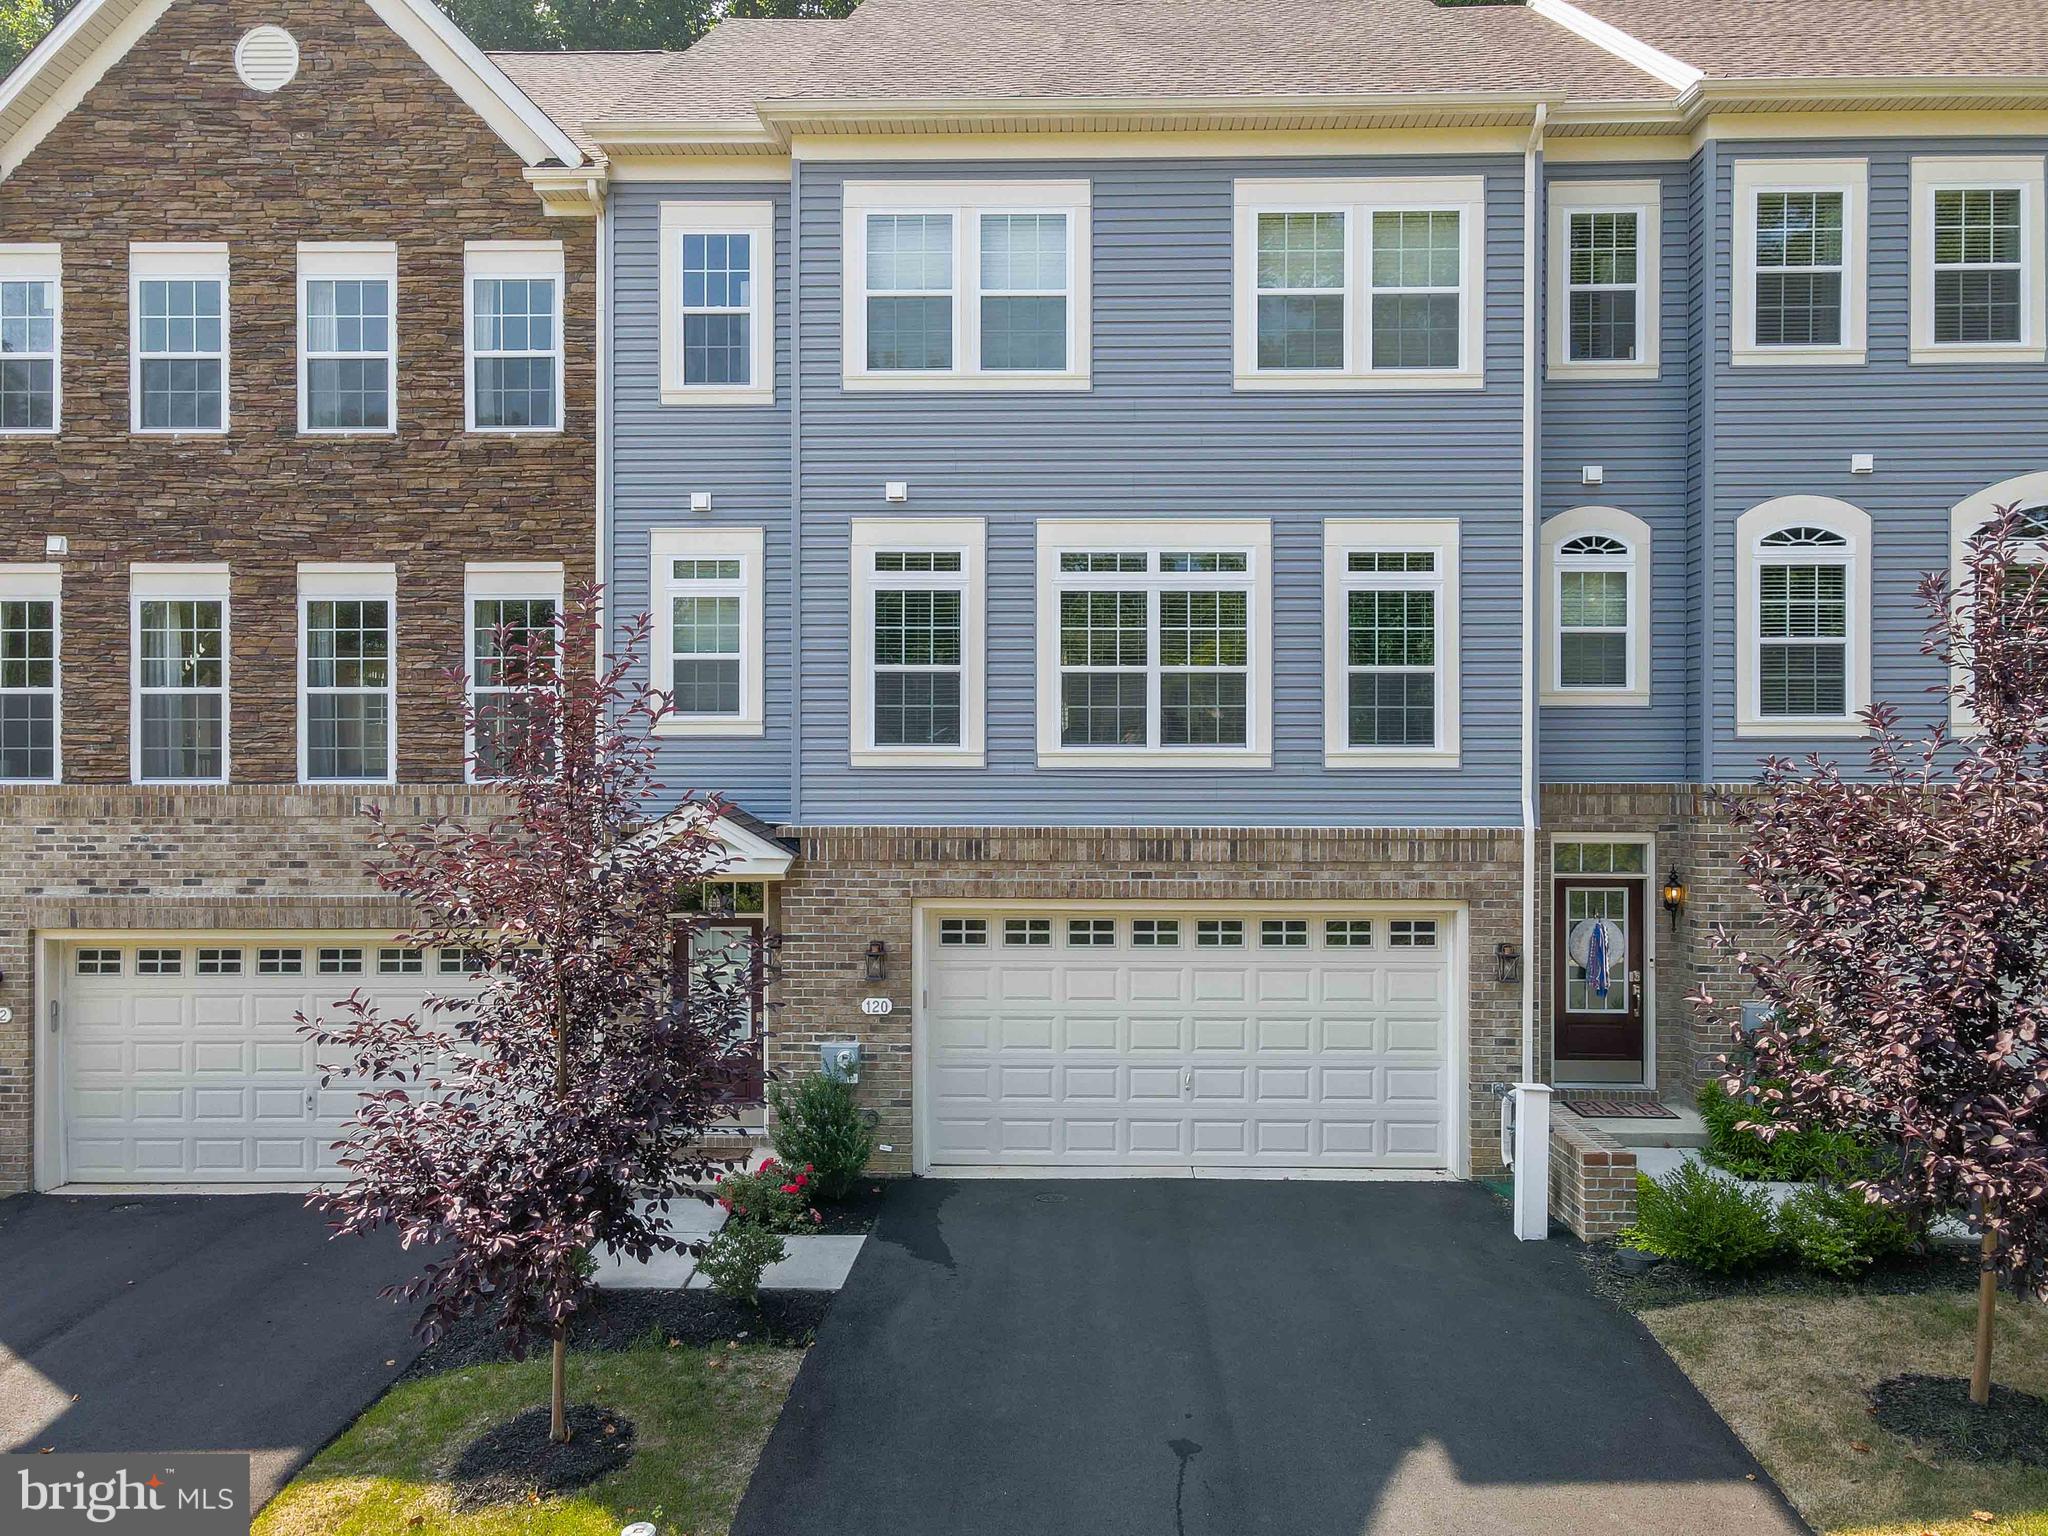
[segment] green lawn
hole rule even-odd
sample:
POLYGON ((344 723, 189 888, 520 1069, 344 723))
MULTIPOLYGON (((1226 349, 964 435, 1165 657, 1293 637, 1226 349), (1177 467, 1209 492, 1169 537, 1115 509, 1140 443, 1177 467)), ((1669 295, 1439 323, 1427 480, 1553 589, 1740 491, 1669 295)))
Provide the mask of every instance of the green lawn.
MULTIPOLYGON (((1967 1375, 1974 1333, 1975 1295, 1964 1290, 1911 1295, 1744 1296, 1647 1309, 1642 1318, 1822 1536, 1958 1536, 2048 1536, 2048 1469, 1945 1463, 1877 1425, 1867 1410, 1866 1392, 1879 1381, 1898 1374, 1967 1375)), ((2048 1307, 2000 1297, 1994 1377, 2000 1384, 2048 1397, 2048 1307)))
POLYGON ((545 1358, 478 1366, 404 1382, 395 1387, 295 1478, 255 1521, 252 1536, 613 1536, 628 1522, 651 1519, 666 1536, 722 1536, 729 1525, 803 1356, 801 1351, 769 1347, 671 1348, 653 1341, 622 1352, 572 1354, 569 1365, 569 1400, 598 1403, 634 1421, 637 1453, 625 1468, 578 1492, 460 1515, 452 1509, 445 1475, 467 1444, 486 1428, 547 1401, 548 1366, 545 1358))

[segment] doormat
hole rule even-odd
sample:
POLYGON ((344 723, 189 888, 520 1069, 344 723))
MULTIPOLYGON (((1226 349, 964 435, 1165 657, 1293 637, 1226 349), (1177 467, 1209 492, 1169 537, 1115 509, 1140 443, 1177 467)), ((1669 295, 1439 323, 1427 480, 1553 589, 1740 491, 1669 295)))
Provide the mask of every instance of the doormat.
POLYGON ((1564 1099, 1566 1106, 1584 1118, 1677 1119, 1678 1115, 1656 1100, 1647 1098, 1575 1097, 1564 1099))

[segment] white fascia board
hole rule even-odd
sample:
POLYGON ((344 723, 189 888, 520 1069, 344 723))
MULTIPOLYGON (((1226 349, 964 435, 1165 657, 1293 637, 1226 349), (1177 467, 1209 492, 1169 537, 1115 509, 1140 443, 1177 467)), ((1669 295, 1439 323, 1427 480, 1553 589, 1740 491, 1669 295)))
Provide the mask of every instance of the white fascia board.
POLYGON ((424 60, 529 165, 552 158, 570 167, 585 164, 585 157, 568 135, 557 125, 430 0, 366 0, 372 10, 424 60))

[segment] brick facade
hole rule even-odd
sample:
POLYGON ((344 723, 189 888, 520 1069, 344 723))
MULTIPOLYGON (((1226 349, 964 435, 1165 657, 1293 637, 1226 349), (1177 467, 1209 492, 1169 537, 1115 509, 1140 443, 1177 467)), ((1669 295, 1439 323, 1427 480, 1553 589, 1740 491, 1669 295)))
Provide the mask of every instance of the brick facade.
POLYGON ((1586 1242, 1609 1238, 1633 1222, 1635 1213, 1637 1168, 1635 1154, 1562 1105, 1552 1105, 1549 1172, 1551 1216, 1586 1242))
POLYGON ((858 1038, 867 1056, 859 1094, 881 1117, 879 1167, 900 1172, 911 1167, 913 1136, 911 1009, 914 903, 944 900, 1170 901, 1175 900, 1460 902, 1468 907, 1469 1143, 1474 1173, 1498 1171, 1497 1104, 1485 1087, 1518 1076, 1520 1055, 1519 993, 1493 980, 1493 947, 1518 938, 1521 834, 1513 829, 1364 831, 1302 830, 973 828, 800 829, 801 853, 778 893, 782 975, 771 1012, 769 1064, 772 1071, 815 1071, 820 1042, 858 1038), (891 958, 885 983, 864 981, 864 953, 871 938, 885 941, 891 958), (891 997, 896 1011, 881 1019, 859 1013, 861 997, 891 997))
POLYGON ((546 218, 514 152, 360 0, 179 0, 0 186, 4 239, 63 246, 62 432, 54 438, 0 437, 0 562, 43 562, 47 534, 69 538, 62 568, 64 786, 0 789, 0 1000, 14 1015, 0 1030, 0 1195, 31 1181, 33 934, 58 927, 387 926, 401 916, 366 895, 358 797, 373 797, 401 817, 466 806, 459 711, 444 673, 464 659, 463 569, 468 561, 561 561, 571 583, 591 574, 595 545, 595 248, 589 221, 546 218), (181 561, 229 563, 231 787, 130 788, 129 564, 181 561), (303 561, 392 562, 396 568, 398 788, 297 788, 297 564, 303 561), (301 438, 297 428, 297 243, 356 240, 398 246, 396 434, 301 438), (229 246, 229 431, 224 436, 142 437, 130 434, 129 242, 218 241, 229 246), (564 431, 490 436, 465 430, 464 249, 470 240, 559 240, 564 245, 564 431), (302 49, 299 78, 271 97, 247 90, 234 75, 233 50, 243 32, 264 22, 286 26, 302 49))

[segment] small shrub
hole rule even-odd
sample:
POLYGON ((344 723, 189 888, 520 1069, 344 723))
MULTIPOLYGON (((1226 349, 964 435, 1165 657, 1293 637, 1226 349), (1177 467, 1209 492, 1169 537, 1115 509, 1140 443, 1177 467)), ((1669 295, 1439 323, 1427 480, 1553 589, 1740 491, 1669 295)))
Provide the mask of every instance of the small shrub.
POLYGON ((1768 1193, 1719 1176, 1690 1160, 1660 1180, 1639 1174, 1637 1220, 1620 1235, 1627 1245, 1716 1275, 1752 1271, 1777 1256, 1783 1243, 1768 1193))
POLYGON ((1796 1192, 1779 1211, 1779 1224, 1784 1243, 1804 1267, 1842 1278, 1854 1278, 1878 1261, 1899 1256, 1913 1247, 1917 1237, 1915 1225, 1886 1206, 1869 1202, 1859 1190, 1832 1184, 1812 1184, 1796 1192))
POLYGON ((728 1212, 727 1226, 751 1225, 773 1233, 797 1232, 819 1223, 820 1217, 812 1205, 812 1173, 808 1170, 792 1172, 770 1157, 757 1170, 723 1174, 716 1180, 716 1202, 728 1212))
POLYGON ((1853 1134, 1816 1129, 1788 1130, 1768 1138, 1756 1131, 1737 1128, 1744 1123, 1765 1123, 1770 1119, 1764 1108, 1730 1096, 1719 1081, 1710 1081, 1700 1089, 1696 1102, 1708 1135, 1707 1161, 1741 1179, 1792 1182, 1827 1180, 1847 1181, 1863 1175, 1874 1156, 1869 1142, 1853 1134))
POLYGON ((776 1081, 768 1087, 774 1125, 772 1140, 777 1153, 787 1165, 811 1168, 818 1198, 828 1202, 843 1199, 860 1176, 876 1147, 876 1134, 865 1111, 856 1102, 851 1084, 815 1073, 791 1083, 776 1081))
POLYGON ((781 1235, 750 1222, 730 1220, 709 1240, 697 1266, 721 1297, 757 1305, 762 1276, 766 1268, 786 1257, 781 1235))

